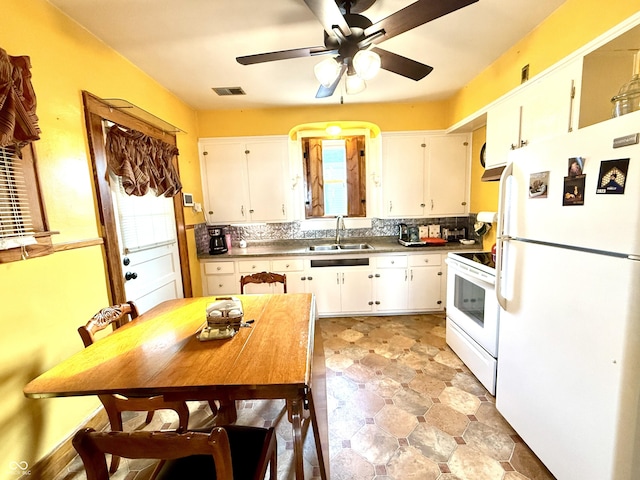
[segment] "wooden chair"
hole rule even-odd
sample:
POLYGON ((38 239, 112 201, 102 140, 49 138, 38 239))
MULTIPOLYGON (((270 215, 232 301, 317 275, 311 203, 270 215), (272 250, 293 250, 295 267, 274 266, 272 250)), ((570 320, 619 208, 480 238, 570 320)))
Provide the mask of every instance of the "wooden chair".
POLYGON ((286 278, 286 274, 280 274, 269 272, 261 272, 253 274, 241 276, 240 282, 241 290, 241 294, 245 293, 244 292, 244 285, 253 283, 257 284, 268 283, 270 284, 275 283, 283 283, 283 293, 287 293, 286 278))
POLYGON ((274 427, 268 429, 235 425, 222 428, 217 426, 210 433, 196 432, 161 432, 137 431, 128 433, 122 432, 97 432, 90 428, 82 429, 75 434, 72 442, 80 457, 86 470, 87 480, 109 480, 106 464, 105 452, 115 456, 136 459, 161 459, 152 476, 156 480, 215 480, 263 480, 270 464, 270 479, 275 480, 277 476, 277 447, 274 427))
MULTIPOLYGON (((179 418, 179 429, 188 430, 189 411, 187 404, 182 401, 174 401, 170 402, 164 401, 163 396, 145 397, 127 397, 120 395, 103 394, 98 396, 103 405, 108 417, 112 431, 123 431, 122 411, 147 411, 146 424, 150 423, 156 410, 166 409, 175 410, 179 418)), ((138 316, 137 308, 133 302, 128 302, 123 304, 107 307, 101 310, 85 325, 77 328, 86 348, 95 342, 94 334, 112 325, 119 327, 138 316)), ((117 469, 119 464, 119 457, 112 456, 110 472, 114 473, 117 469)))

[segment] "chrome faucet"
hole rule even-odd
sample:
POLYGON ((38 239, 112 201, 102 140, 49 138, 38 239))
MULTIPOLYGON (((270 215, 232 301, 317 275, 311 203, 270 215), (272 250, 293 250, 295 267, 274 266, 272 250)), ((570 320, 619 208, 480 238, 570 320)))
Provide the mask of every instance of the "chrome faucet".
POLYGON ((335 242, 338 246, 340 243, 340 229, 345 230, 344 218, 342 215, 338 215, 340 216, 337 216, 336 227, 336 238, 335 242))

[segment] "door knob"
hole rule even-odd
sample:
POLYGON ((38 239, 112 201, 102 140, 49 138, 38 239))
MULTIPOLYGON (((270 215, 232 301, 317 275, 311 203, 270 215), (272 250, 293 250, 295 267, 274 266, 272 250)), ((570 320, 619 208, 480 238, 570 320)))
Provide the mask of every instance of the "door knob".
POLYGON ((128 280, 136 279, 137 277, 137 273, 135 272, 126 272, 125 275, 125 280, 130 281, 128 280))

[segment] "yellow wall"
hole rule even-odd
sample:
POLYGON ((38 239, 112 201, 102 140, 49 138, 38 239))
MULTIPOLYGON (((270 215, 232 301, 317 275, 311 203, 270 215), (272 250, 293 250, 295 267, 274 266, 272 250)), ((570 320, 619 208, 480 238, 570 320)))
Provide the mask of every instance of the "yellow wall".
MULTIPOLYGON (((194 193, 197 202, 202 198, 197 149, 197 132, 196 113, 123 58, 93 37, 43 0, 3 0, 0 18, 0 46, 11 55, 30 55, 42 135, 36 146, 45 202, 51 229, 61 232, 53 238, 54 244, 99 238, 95 198, 82 110, 81 90, 86 90, 101 97, 124 98, 188 132, 177 137, 181 175, 185 190, 194 193)), ((25 461, 30 465, 70 434, 99 404, 96 398, 75 398, 44 400, 28 400, 23 397, 22 388, 27 381, 81 348, 82 344, 75 330, 108 302, 102 248, 97 246, 56 253, 47 257, 0 265, 0 423, 0 478, 9 478, 7 470, 11 462, 25 461)), ((187 210, 187 223, 198 223, 204 220, 187 210)), ((202 292, 197 268, 194 272, 196 294, 202 292)), ((196 259, 193 247, 191 259, 196 259)))
MULTIPOLYGON (((42 138, 36 145, 48 214, 52 229, 61 231, 53 242, 70 242, 99 237, 80 93, 84 89, 99 96, 124 98, 188 132, 177 136, 184 190, 194 194, 195 201, 202 202, 197 137, 286 134, 297 124, 335 120, 369 121, 378 125, 383 131, 444 128, 464 118, 519 84, 520 66, 530 63, 532 76, 636 12, 637 0, 612 0, 604 4, 599 0, 568 0, 549 20, 498 60, 449 101, 416 104, 346 105, 311 108, 195 112, 135 67, 65 17, 44 0, 3 0, 0 21, 0 46, 13 55, 30 55, 33 66, 33 82, 36 90, 42 138)), ((81 348, 75 329, 108 302, 101 247, 90 247, 0 266, 0 377, 2 381, 0 388, 0 470, 14 461, 32 464, 65 438, 99 403, 94 399, 25 400, 20 389, 29 379, 81 348)), ((480 184, 477 155, 483 131, 475 131, 471 211, 495 208, 496 184, 480 184)), ((192 230, 189 234, 190 261, 195 294, 202 292, 192 230)), ((187 224, 203 222, 203 216, 185 208, 187 224)))
POLYGON ((365 104, 347 104, 318 107, 228 110, 199 111, 198 116, 200 137, 246 136, 257 135, 286 135, 293 128, 301 124, 329 121, 347 121, 352 120, 370 122, 377 125, 384 131, 391 131, 443 129, 448 128, 449 105, 448 101, 414 104, 378 104, 374 106, 365 104))
POLYGON ((528 35, 514 45, 497 60, 461 90, 453 99, 451 111, 450 124, 455 124, 519 85, 522 67, 528 64, 530 68, 530 78, 536 75, 629 17, 640 10, 640 3, 636 0, 568 0, 528 35))

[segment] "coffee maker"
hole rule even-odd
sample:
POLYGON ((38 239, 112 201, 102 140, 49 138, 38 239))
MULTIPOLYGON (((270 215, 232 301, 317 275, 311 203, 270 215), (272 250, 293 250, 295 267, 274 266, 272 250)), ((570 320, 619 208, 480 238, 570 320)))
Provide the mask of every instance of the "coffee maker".
POLYGON ((226 253, 228 251, 228 247, 226 243, 225 236, 224 227, 209 226, 208 229, 210 237, 209 246, 209 253, 213 255, 226 253))

